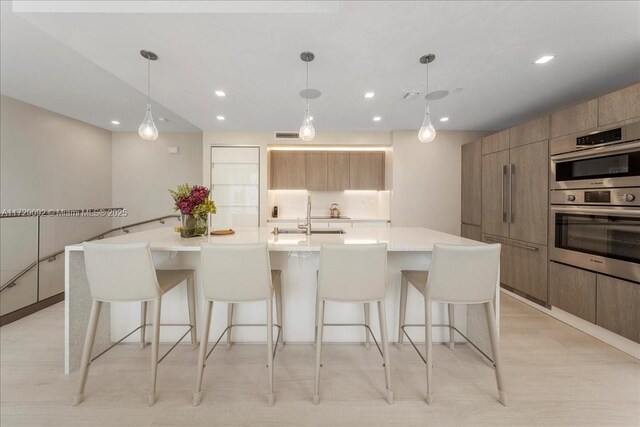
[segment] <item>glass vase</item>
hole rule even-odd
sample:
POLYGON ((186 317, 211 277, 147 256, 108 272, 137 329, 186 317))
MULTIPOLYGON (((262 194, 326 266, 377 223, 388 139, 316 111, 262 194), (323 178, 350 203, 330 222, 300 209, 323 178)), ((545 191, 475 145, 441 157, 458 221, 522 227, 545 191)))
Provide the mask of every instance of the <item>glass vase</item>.
POLYGON ((196 218, 189 214, 181 214, 181 237, 188 238, 206 235, 208 231, 207 222, 205 218, 196 218))

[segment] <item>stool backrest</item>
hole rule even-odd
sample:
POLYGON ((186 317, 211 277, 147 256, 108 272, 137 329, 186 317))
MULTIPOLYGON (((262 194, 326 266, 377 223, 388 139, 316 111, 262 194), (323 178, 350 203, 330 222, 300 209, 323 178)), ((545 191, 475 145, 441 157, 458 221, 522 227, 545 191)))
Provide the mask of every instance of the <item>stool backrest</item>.
POLYGON ((253 243, 249 244, 202 244, 201 251, 201 266, 204 297, 211 300, 231 302, 252 301, 265 300, 271 298, 272 292, 271 273, 269 255, 266 243, 253 243))
POLYGON ((492 301, 494 299, 499 279, 501 244, 481 245, 455 245, 435 244, 425 291, 425 298, 435 301, 458 303, 476 303, 492 301))
POLYGON ((321 246, 320 263, 318 277, 318 298, 339 301, 374 301, 384 299, 387 275, 387 245, 383 244, 360 244, 356 245, 336 244, 325 244, 321 246))
POLYGON ((148 242, 119 244, 92 242, 83 242, 86 272, 91 294, 94 299, 102 301, 140 301, 156 299, 163 295, 159 286, 148 242))

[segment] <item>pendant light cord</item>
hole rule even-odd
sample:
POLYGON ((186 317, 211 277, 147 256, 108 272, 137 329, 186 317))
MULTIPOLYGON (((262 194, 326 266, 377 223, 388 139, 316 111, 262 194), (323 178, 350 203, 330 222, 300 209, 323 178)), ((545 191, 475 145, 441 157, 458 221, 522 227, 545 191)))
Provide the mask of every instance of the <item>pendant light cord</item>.
POLYGON ((429 76, 428 69, 429 65, 429 61, 427 58, 426 69, 426 83, 425 102, 425 115, 429 113, 429 102, 428 98, 429 92, 428 93, 429 85, 429 76))
POLYGON ((150 59, 151 58, 147 57, 148 67, 148 78, 147 97, 147 108, 150 109, 150 59))
POLYGON ((306 105, 307 115, 309 112, 309 61, 306 61, 306 102, 307 100, 306 105))

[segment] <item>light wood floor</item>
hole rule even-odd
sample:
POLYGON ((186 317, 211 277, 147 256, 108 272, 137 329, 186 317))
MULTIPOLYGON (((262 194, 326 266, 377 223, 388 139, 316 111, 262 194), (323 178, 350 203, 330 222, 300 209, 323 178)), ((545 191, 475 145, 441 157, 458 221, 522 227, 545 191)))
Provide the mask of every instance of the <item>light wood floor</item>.
POLYGON ((0 329, 0 423, 1 427, 22 426, 159 426, 187 425, 356 426, 496 425, 515 426, 640 426, 640 363, 631 357, 505 295, 502 305, 502 349, 510 401, 506 408, 497 403, 493 371, 465 345, 458 345, 453 352, 441 344, 435 347, 435 405, 430 407, 425 404, 424 366, 410 346, 391 347, 392 378, 396 401, 392 406, 385 403, 383 367, 374 346, 368 351, 361 345, 326 345, 320 406, 312 405, 314 350, 311 345, 287 345, 276 357, 276 405, 266 407, 267 372, 263 345, 235 345, 228 352, 223 346, 212 354, 205 371, 203 403, 198 407, 191 406, 197 351, 181 345, 160 365, 158 402, 153 408, 146 405, 149 349, 142 351, 135 345, 121 345, 95 362, 90 373, 85 402, 79 407, 71 406, 78 377, 77 373, 67 376, 63 372, 63 307, 62 303, 0 329))

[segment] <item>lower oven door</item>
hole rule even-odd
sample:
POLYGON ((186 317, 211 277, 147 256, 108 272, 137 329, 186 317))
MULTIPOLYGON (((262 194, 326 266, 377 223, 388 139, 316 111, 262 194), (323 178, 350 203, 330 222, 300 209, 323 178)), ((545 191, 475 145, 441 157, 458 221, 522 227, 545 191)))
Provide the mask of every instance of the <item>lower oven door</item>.
POLYGON ((640 282, 640 208, 626 208, 570 206, 552 206, 550 210, 550 259, 556 261, 630 280, 640 282))

